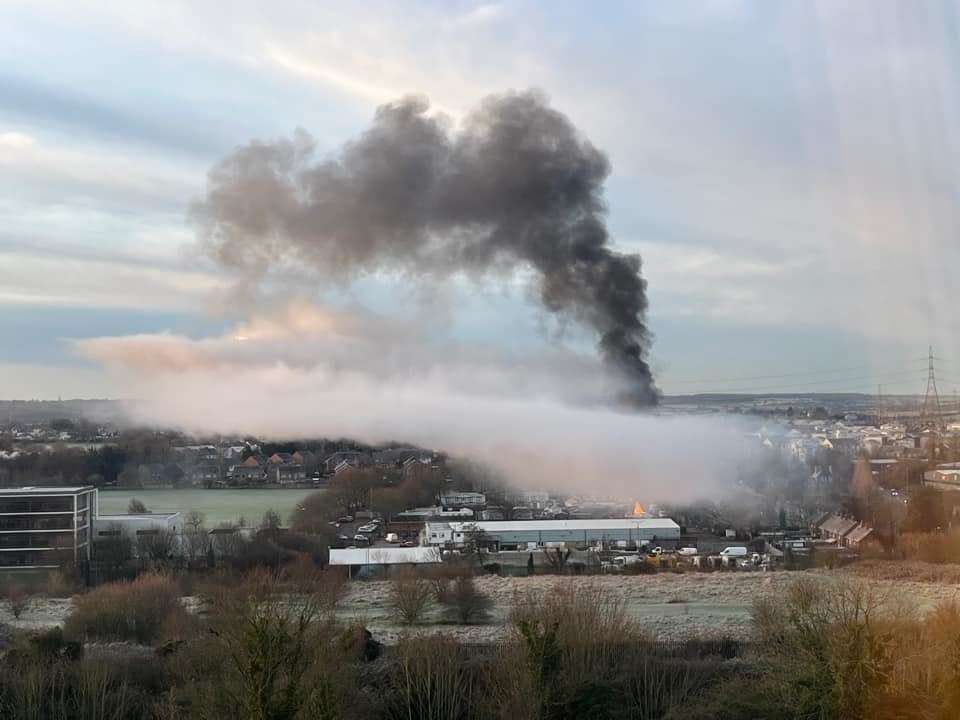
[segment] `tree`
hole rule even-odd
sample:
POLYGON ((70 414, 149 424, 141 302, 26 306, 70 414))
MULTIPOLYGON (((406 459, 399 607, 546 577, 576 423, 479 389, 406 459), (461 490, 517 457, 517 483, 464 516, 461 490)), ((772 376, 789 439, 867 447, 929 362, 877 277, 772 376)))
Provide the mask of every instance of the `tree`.
POLYGON ((569 548, 565 549, 560 547, 552 548, 547 547, 544 551, 545 556, 553 569, 557 572, 561 574, 565 573, 569 558, 572 552, 569 548))
POLYGON ((853 514, 860 520, 868 520, 870 516, 871 498, 873 494, 874 484, 872 472, 869 459, 861 456, 856 463, 851 485, 851 498, 853 514))
POLYGON ((292 514, 291 523, 292 529, 296 532, 323 535, 330 537, 334 534, 332 527, 329 523, 335 521, 338 511, 337 503, 325 491, 318 491, 308 494, 295 508, 292 514))
POLYGON ((59 418, 51 421, 50 425, 51 429, 60 432, 72 432, 76 428, 75 424, 72 420, 65 418, 59 418))
POLYGON ((133 557, 133 546, 131 538, 124 534, 119 524, 114 524, 104 529, 101 529, 93 546, 93 557, 101 564, 108 575, 115 578, 133 557))
POLYGON ((208 551, 210 546, 209 535, 204 525, 204 514, 196 511, 189 511, 184 518, 182 541, 182 549, 187 560, 192 561, 202 559, 208 551))
POLYGON ((362 470, 354 468, 343 471, 330 481, 327 492, 331 504, 340 508, 347 514, 351 514, 357 510, 366 508, 370 505, 371 490, 379 485, 377 473, 371 469, 362 470))
POLYGON ((460 575, 454 579, 452 590, 448 591, 446 598, 446 602, 460 622, 464 624, 479 620, 485 617, 493 606, 493 601, 477 589, 474 578, 470 575, 460 575))
POLYGON ((194 510, 189 510, 184 517, 184 526, 194 530, 198 530, 203 527, 206 518, 204 513, 194 510))
POLYGON ((176 546, 176 537, 174 531, 168 528, 160 528, 153 530, 142 531, 137 537, 137 553, 140 560, 149 559, 155 561, 161 561, 169 559, 174 553, 176 546))
POLYGON ((276 530, 280 528, 282 523, 281 516, 271 508, 268 508, 264 513, 260 522, 259 528, 262 530, 276 530))
POLYGON ((935 488, 924 486, 912 493, 907 508, 906 516, 902 528, 905 532, 931 532, 945 527, 946 522, 943 493, 935 488))
POLYGON ((430 582, 411 571, 404 571, 396 574, 393 579, 389 593, 389 604, 404 624, 412 624, 416 622, 430 604, 433 589, 430 582))
POLYGON ((145 504, 140 500, 136 498, 132 498, 129 502, 127 510, 128 514, 145 514, 149 512, 145 504))
MULTIPOLYGON (((219 717, 229 711, 238 711, 238 717, 262 720, 294 720, 307 706, 316 711, 317 693, 323 690, 323 682, 312 688, 307 676, 319 660, 315 649, 324 643, 317 637, 322 616, 320 605, 310 596, 293 603, 281 601, 271 580, 259 575, 250 589, 229 600, 211 631, 221 647, 227 675, 219 685, 221 708, 211 708, 211 715, 219 717)), ((339 718, 339 711, 332 715, 339 718)))
POLYGON ((164 466, 161 473, 161 476, 164 482, 175 487, 179 485, 185 476, 184 470, 178 465, 174 463, 171 463, 164 466))

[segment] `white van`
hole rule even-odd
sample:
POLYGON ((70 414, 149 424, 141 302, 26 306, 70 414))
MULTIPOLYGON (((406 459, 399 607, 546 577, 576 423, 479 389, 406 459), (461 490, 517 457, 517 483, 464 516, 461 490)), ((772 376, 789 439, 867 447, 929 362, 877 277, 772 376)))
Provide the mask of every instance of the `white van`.
POLYGON ((720 557, 731 557, 736 558, 748 556, 748 552, 746 547, 738 546, 733 546, 726 548, 720 552, 720 557))

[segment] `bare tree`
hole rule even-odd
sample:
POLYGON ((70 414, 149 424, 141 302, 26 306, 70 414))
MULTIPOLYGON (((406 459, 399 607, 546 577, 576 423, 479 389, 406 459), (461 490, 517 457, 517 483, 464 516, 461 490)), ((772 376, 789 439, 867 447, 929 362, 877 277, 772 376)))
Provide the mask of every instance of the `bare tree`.
POLYGON ((430 604, 433 593, 433 587, 429 581, 419 576, 413 571, 398 572, 394 577, 390 590, 389 601, 390 605, 404 623, 413 624, 418 620, 430 604))
POLYGON ((137 537, 137 554, 140 559, 149 559, 155 561, 162 561, 167 560, 173 556, 176 549, 176 536, 173 530, 168 528, 157 528, 140 532, 137 537))
POLYGON ((282 521, 280 514, 273 510, 272 508, 268 508, 264 513, 260 522, 259 529, 264 530, 276 530, 281 527, 282 521))
POLYGON ((477 589, 473 576, 461 574, 453 582, 452 589, 446 594, 446 601, 450 608, 461 623, 466 624, 480 620, 486 617, 493 605, 493 601, 486 595, 477 589))
POLYGON ((119 524, 114 524, 98 531, 98 535, 93 547, 94 558, 103 565, 105 570, 111 574, 117 574, 133 557, 133 543, 130 537, 124 533, 119 524))
POLYGON ((545 556, 551 566, 555 572, 562 574, 566 572, 567 562, 571 554, 571 549, 553 548, 547 547, 544 551, 545 556))

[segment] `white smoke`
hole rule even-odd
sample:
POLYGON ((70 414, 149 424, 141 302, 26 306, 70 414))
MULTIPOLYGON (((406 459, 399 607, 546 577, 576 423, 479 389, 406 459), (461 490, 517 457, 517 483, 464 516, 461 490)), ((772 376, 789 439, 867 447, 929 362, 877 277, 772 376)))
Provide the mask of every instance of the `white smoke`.
POLYGON ((297 301, 273 313, 261 313, 222 336, 200 339, 164 334, 77 340, 78 351, 114 370, 116 380, 128 395, 139 398, 132 411, 136 420, 196 432, 244 433, 269 438, 347 436, 371 443, 402 440, 485 461, 503 472, 517 485, 661 501, 683 501, 714 494, 731 482, 740 435, 733 426, 715 420, 615 412, 587 401, 609 395, 609 377, 597 359, 557 348, 537 354, 507 356, 488 347, 436 343, 415 328, 364 313, 333 310, 297 301))

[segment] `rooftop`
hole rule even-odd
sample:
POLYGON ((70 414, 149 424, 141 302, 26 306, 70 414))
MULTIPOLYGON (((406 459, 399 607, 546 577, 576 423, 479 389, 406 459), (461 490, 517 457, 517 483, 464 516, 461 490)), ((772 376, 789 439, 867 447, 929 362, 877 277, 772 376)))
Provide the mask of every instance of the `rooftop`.
POLYGON ((0 488, 0 495, 54 495, 77 494, 83 492, 96 490, 93 485, 85 486, 27 486, 12 488, 0 488))
POLYGON ((457 531, 462 531, 465 527, 474 526, 485 532, 505 532, 531 530, 605 530, 637 529, 658 530, 679 530, 679 526, 670 518, 623 518, 621 519, 579 519, 557 520, 499 521, 428 523, 432 525, 448 525, 457 531))
POLYGON ((425 563, 436 563, 441 561, 441 557, 434 548, 424 547, 404 548, 390 547, 375 547, 369 548, 332 549, 329 552, 329 565, 375 565, 425 563))

